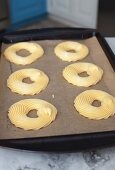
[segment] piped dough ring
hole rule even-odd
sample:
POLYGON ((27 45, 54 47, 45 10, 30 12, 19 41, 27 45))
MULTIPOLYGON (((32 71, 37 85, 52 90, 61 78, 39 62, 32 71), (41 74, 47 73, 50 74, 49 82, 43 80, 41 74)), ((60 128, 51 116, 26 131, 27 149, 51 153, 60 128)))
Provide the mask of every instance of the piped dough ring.
POLYGON ((99 67, 94 64, 90 63, 83 62, 79 62, 77 63, 76 63, 69 65, 66 67, 65 68, 63 71, 63 77, 70 83, 77 86, 90 87, 88 86, 94 85, 101 80, 103 74, 103 70, 99 67), (84 77, 79 76, 79 74, 83 72, 88 72, 86 73, 90 76, 84 77))
POLYGON ((39 99, 24 99, 26 100, 22 100, 12 105, 9 109, 9 111, 8 116, 12 124, 13 124, 17 127, 21 128, 25 130, 35 130, 48 126, 51 122, 55 120, 57 112, 57 109, 51 104, 43 100, 39 99), (32 118, 27 116, 27 115, 31 110, 35 110, 33 109, 37 110, 37 118, 32 118))
POLYGON ((87 90, 81 93, 76 97, 74 101, 74 105, 76 109, 79 113, 80 114, 90 119, 95 119, 97 120, 102 119, 106 119, 114 114, 115 114, 115 97, 114 97, 106 92, 99 90, 87 90), (98 107, 93 106, 92 103, 96 100, 97 100, 101 102, 101 105, 98 107))
POLYGON ((80 60, 84 58, 88 55, 89 51, 86 45, 76 42, 72 41, 65 41, 67 42, 63 42, 59 44, 55 47, 54 51, 56 55, 56 56, 65 61, 69 61, 68 62, 80 60))
POLYGON ((36 43, 24 42, 19 42, 21 43, 17 43, 10 46, 4 51, 4 55, 6 58, 8 60, 13 63, 17 64, 18 65, 25 65, 30 64, 39 58, 44 54, 44 50, 43 49, 40 45, 36 43), (29 55, 25 57, 23 57, 15 53, 19 51, 19 50, 23 50, 24 49, 30 52, 30 55, 29 55))
POLYGON ((40 70, 32 68, 28 68, 30 69, 25 69, 19 70, 15 72, 10 75, 7 81, 7 86, 10 88, 12 92, 18 93, 22 95, 32 95, 37 94, 41 91, 45 89, 49 81, 49 79, 47 75, 43 72, 40 70), (26 78, 30 78, 31 81, 34 81, 30 84, 23 82, 24 81, 22 80, 26 78))

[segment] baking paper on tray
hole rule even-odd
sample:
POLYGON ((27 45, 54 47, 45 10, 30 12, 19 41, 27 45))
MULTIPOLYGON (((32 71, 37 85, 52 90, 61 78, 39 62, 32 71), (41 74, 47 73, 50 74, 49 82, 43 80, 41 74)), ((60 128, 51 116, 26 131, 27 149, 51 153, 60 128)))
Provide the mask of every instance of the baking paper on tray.
MULTIPOLYGON (((97 84, 88 88, 74 86, 74 85, 70 84, 64 79, 62 75, 62 70, 71 63, 60 60, 54 53, 54 48, 56 45, 65 40, 49 40, 35 41, 43 47, 45 52, 43 56, 32 64, 26 66, 16 65, 7 61, 1 54, 0 71, 0 77, 1 75, 0 84, 0 139, 11 139, 22 138, 41 137, 52 136, 77 134, 108 131, 115 130, 115 116, 109 118, 105 120, 100 120, 98 121, 94 120, 90 120, 80 115, 79 114, 74 107, 74 100, 77 95, 86 90, 91 89, 96 89, 103 90, 115 96, 115 77, 114 72, 107 58, 98 41, 96 37, 93 37, 88 39, 79 41, 84 44, 89 48, 89 55, 84 59, 80 62, 90 62, 95 64, 99 66, 104 70, 104 74, 102 80, 97 84), (29 98, 37 98, 45 100, 53 104, 57 108, 58 112, 56 120, 48 126, 39 130, 34 130, 26 131, 22 129, 15 127, 10 121, 7 116, 9 107, 16 102, 22 99, 26 99, 29 98), (24 68, 36 68, 41 70, 45 72, 48 76, 50 80, 47 88, 38 94, 33 96, 22 96, 18 94, 14 93, 7 87, 6 82, 10 74, 15 71, 24 68)), ((2 54, 7 47, 12 44, 2 44, 2 54)))

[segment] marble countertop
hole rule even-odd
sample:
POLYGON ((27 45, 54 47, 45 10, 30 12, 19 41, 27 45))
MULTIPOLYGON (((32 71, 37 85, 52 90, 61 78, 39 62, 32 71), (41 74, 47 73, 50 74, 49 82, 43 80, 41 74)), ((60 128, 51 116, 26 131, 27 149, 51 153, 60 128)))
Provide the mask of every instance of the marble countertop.
MULTIPOLYGON (((92 150, 79 152, 73 153, 54 153, 38 152, 34 152, 21 150, 17 150, 13 149, 0 147, 0 170, 80 170, 109 170, 114 170, 115 168, 115 147, 108 147, 110 148, 92 150)), ((106 38, 107 41, 111 47, 114 53, 115 53, 115 38, 106 38)))

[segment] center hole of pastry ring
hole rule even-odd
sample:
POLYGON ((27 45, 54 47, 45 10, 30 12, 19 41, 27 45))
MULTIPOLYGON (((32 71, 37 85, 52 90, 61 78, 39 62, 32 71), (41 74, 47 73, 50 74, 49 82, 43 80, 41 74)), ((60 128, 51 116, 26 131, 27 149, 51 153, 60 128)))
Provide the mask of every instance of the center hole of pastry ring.
POLYGON ((25 78, 21 81, 28 84, 31 84, 35 82, 33 81, 28 77, 25 78))
POLYGON ((89 76, 86 71, 82 72, 77 74, 81 77, 88 77, 89 76))
POLYGON ((71 53, 75 53, 77 52, 73 49, 66 49, 66 52, 71 53))
POLYGON ((91 105, 95 107, 100 107, 101 106, 101 102, 98 100, 94 100, 91 105))
POLYGON ((30 110, 27 115, 27 117, 32 118, 38 118, 37 110, 35 109, 31 110, 30 110))
POLYGON ((24 49, 22 49, 17 51, 16 50, 16 54, 22 57, 26 57, 30 55, 31 54, 28 50, 24 49))

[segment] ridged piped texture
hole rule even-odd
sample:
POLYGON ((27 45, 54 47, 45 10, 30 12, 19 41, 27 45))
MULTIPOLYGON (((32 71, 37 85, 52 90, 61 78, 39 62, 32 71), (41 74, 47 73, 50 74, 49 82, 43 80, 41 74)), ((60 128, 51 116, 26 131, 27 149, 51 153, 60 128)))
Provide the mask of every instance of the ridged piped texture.
POLYGON ((43 72, 40 70, 32 68, 28 68, 30 69, 25 69, 19 70, 15 72, 10 75, 7 81, 7 85, 11 90, 13 92, 23 95, 33 95, 38 94, 38 93, 46 88, 48 84, 49 80, 48 76, 43 72), (33 82, 30 84, 23 82, 23 78, 24 79, 27 78, 31 78, 29 79, 33 82))
POLYGON ((111 116, 115 114, 115 97, 114 97, 106 92, 99 90, 87 90, 81 93, 75 98, 74 105, 76 109, 79 113, 80 114, 90 119, 100 120, 101 119, 106 119, 111 116), (96 100, 101 102, 101 105, 98 107, 92 105, 92 103, 96 100))
POLYGON ((68 62, 80 60, 84 58, 88 55, 89 51, 87 46, 83 44, 77 42, 71 41, 65 41, 67 42, 63 42, 59 44, 55 47, 54 51, 56 55, 56 56, 65 61, 69 61, 68 62))
POLYGON ((103 74, 103 70, 99 67, 94 64, 90 63, 83 62, 80 62, 76 63, 69 65, 66 67, 65 68, 63 71, 63 77, 70 83, 77 86, 88 87, 92 85, 94 85, 98 83, 101 79, 103 74), (80 72, 81 74, 82 72, 86 72, 88 75, 87 77, 83 77, 79 76, 80 72))
POLYGON ((27 65, 32 63, 42 56, 44 54, 44 50, 43 49, 40 45, 36 43, 24 42, 19 42, 21 43, 17 43, 10 46, 4 51, 4 55, 6 58, 8 60, 13 63, 17 64, 18 65, 27 65), (29 56, 23 57, 15 53, 21 50, 23 50, 24 49, 30 52, 30 54, 28 55, 29 56))
POLYGON ((8 116, 12 124, 13 124, 17 127, 21 128, 25 130, 37 130, 44 127, 45 127, 52 123, 51 122, 55 120, 57 113, 57 109, 51 104, 43 100, 39 99, 24 99, 26 100, 22 100, 12 105, 9 109, 9 111, 8 116), (37 118, 32 118, 27 116, 27 115, 31 110, 35 110, 33 109, 37 110, 37 118))

